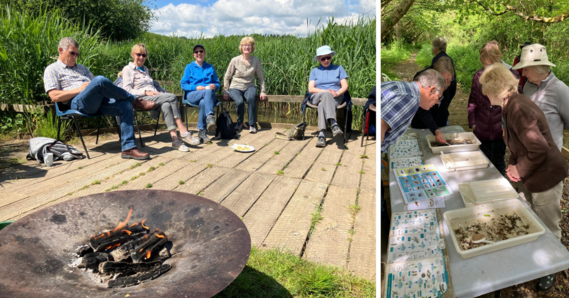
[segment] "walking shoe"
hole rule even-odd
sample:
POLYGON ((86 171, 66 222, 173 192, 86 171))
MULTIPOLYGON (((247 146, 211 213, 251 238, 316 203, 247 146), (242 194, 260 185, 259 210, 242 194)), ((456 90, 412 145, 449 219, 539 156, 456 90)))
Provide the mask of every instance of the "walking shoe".
POLYGON ((183 152, 187 152, 190 151, 189 149, 182 141, 178 140, 172 143, 172 146, 173 148, 183 152))
POLYGON ((253 134, 255 134, 257 131, 255 126, 250 126, 250 128, 249 132, 253 134))
POLYGON ((199 130, 198 136, 201 142, 205 144, 211 142, 211 140, 207 135, 207 131, 205 130, 199 130))
POLYGON ((140 151, 136 148, 133 148, 133 149, 122 151, 122 155, 120 156, 124 159, 128 159, 143 160, 149 159, 150 157, 148 153, 144 153, 140 151))
POLYGON ((555 277, 557 273, 555 273, 550 275, 542 277, 538 279, 538 283, 537 287, 539 291, 545 291, 550 289, 555 283, 555 277))
POLYGON ((215 118, 213 115, 209 115, 206 120, 207 130, 208 132, 215 133, 217 127, 215 122, 215 118))
POLYGON ((333 125, 332 126, 332 131, 333 137, 336 137, 338 135, 344 134, 343 133, 337 124, 333 125))
POLYGON ((325 147, 326 145, 326 138, 323 136, 318 136, 317 143, 316 142, 316 147, 325 147))
POLYGON ((200 144, 200 140, 194 137, 192 133, 188 131, 186 136, 181 135, 181 139, 185 142, 190 145, 198 145, 200 144))
POLYGON ((133 108, 136 110, 146 111, 153 110, 155 107, 156 103, 152 101, 146 100, 142 100, 141 98, 137 98, 133 103, 133 108))

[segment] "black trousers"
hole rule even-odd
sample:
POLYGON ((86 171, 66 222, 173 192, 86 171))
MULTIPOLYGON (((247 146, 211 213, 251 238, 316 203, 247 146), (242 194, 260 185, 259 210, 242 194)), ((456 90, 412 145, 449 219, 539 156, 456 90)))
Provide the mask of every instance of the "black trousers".
POLYGON ((498 140, 494 140, 488 141, 481 140, 481 144, 480 149, 492 163, 502 175, 505 175, 506 164, 505 163, 505 154, 506 146, 502 138, 498 140))

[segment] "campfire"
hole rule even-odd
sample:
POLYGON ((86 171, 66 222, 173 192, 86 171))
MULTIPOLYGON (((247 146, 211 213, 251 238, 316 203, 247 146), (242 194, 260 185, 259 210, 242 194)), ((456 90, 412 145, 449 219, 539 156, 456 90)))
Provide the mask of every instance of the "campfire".
POLYGON ((84 269, 92 272, 94 279, 105 284, 109 288, 133 286, 150 279, 155 279, 171 269, 170 264, 164 264, 165 260, 171 257, 170 250, 172 245, 165 233, 156 228, 153 232, 145 224, 145 220, 128 226, 132 211, 131 207, 126 220, 119 223, 115 229, 91 236, 87 244, 75 248, 76 259, 72 260, 71 267, 84 269))

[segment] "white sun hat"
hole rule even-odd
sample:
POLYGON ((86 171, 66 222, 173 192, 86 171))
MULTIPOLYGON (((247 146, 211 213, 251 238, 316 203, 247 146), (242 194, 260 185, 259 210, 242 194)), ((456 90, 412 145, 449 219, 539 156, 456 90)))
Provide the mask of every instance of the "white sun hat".
POLYGON ((331 52, 332 56, 336 56, 336 52, 331 50, 331 47, 327 45, 326 45, 319 47, 316 52, 316 56, 312 59, 315 61, 320 61, 316 58, 319 56, 322 56, 330 54, 331 52))
POLYGON ((532 44, 527 46, 523 47, 519 63, 512 68, 514 70, 531 66, 535 66, 544 65, 556 67, 556 65, 548 61, 548 57, 546 51, 546 47, 540 44, 532 44))

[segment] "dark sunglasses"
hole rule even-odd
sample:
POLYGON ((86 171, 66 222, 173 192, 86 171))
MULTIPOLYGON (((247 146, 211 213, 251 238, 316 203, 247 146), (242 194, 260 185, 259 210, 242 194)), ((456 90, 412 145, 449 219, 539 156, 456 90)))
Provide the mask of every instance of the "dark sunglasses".
POLYGON ((79 57, 80 54, 81 53, 72 51, 66 50, 73 56, 79 57))
POLYGON ((142 57, 146 58, 148 56, 145 54, 136 53, 137 58, 138 57, 142 57))
POLYGON ((206 52, 203 50, 197 50, 199 51, 194 51, 194 54, 202 53, 206 52))
POLYGON ((319 60, 322 61, 332 60, 330 59, 333 57, 323 57, 319 60))

